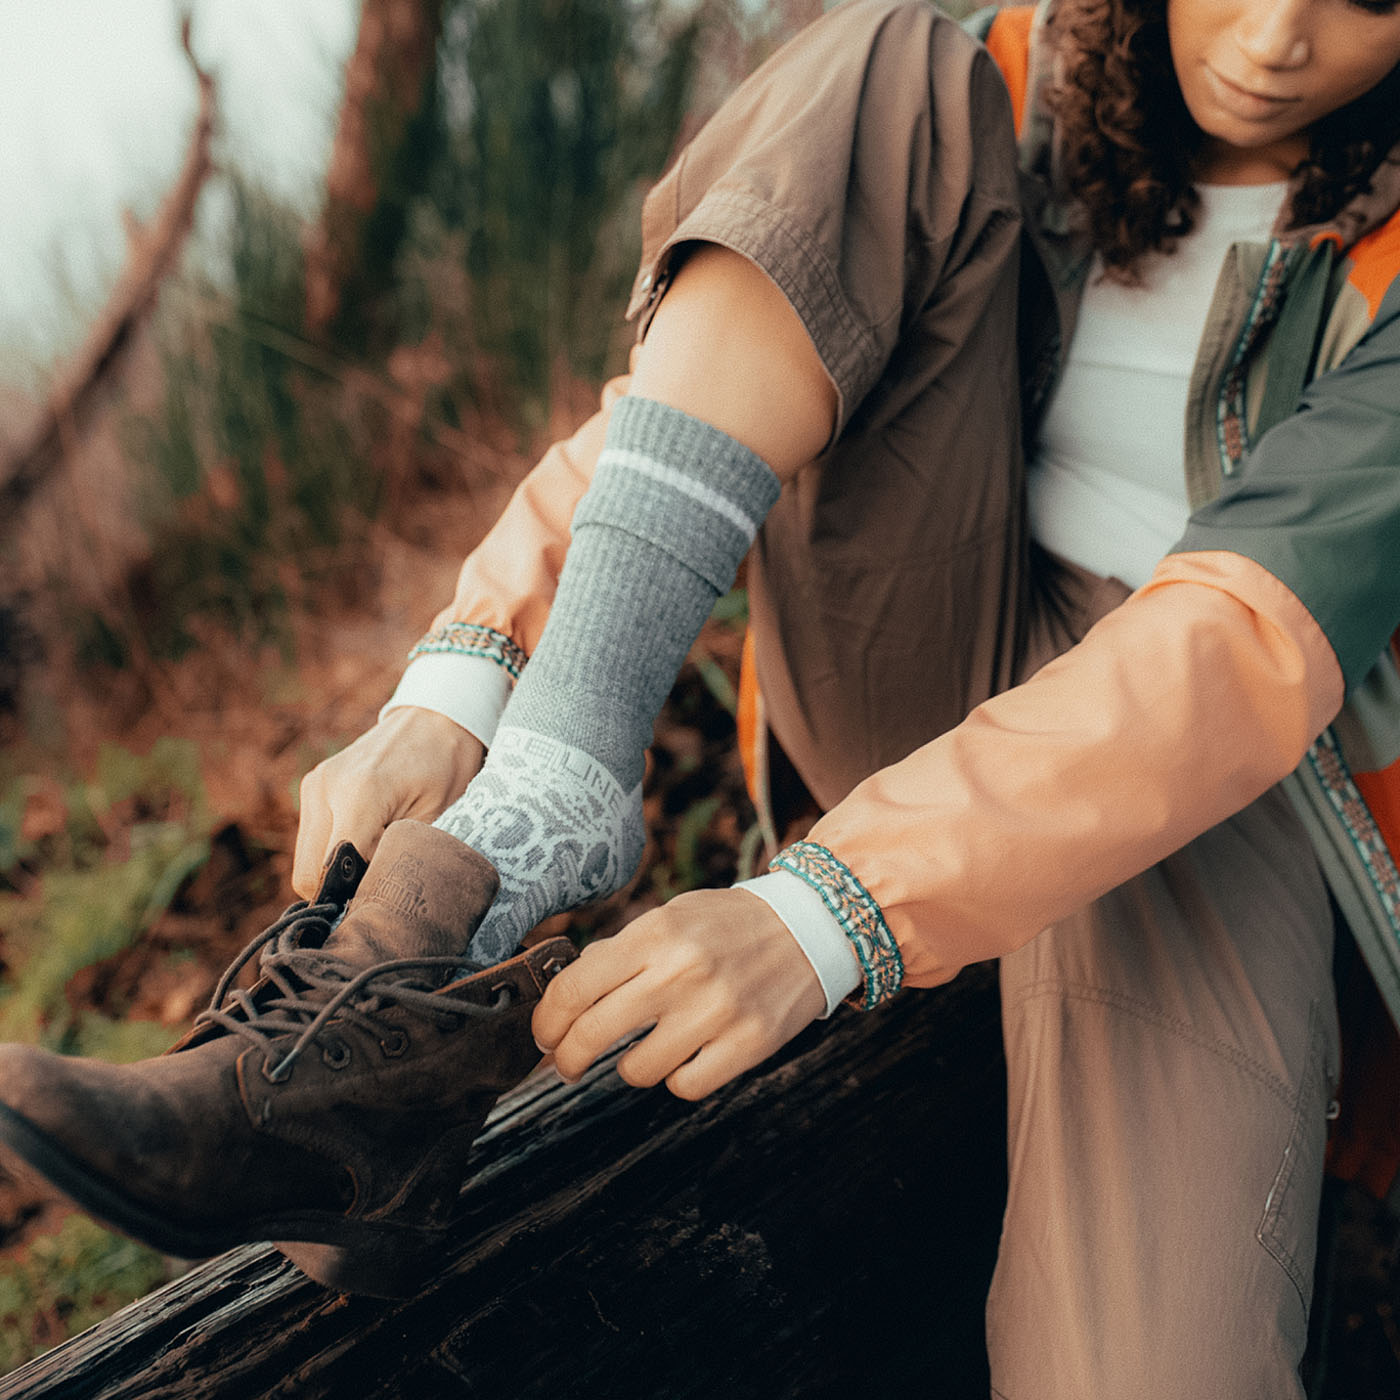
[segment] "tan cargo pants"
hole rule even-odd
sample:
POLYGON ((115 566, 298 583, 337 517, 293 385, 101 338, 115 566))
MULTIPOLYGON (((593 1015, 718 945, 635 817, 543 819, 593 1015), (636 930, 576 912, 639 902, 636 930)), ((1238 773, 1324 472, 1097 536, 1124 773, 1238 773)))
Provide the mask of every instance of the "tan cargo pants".
MULTIPOLYGON (((1286 798, 1275 789, 1236 816, 1001 961, 1001 985, 1009 1080, 1010 1193, 987 1317, 994 1393, 1007 1399, 1220 1397, 1225 1400, 1302 1396, 1298 1367, 1306 1343, 1328 1106, 1338 1072, 1338 1035, 1331 980, 1332 920, 1328 898, 1306 835, 1286 798)), ((1030 667, 1126 594, 1122 585, 1073 571, 1067 629, 1036 609, 1030 667)))
MULTIPOLYGON (((1009 1195, 986 1321, 994 1398, 1008 1400, 1261 1400, 1304 1395, 1298 1369, 1307 1341, 1327 1119, 1339 1070, 1339 1040, 1332 981, 1333 915, 1310 843, 1287 798, 1277 789, 1000 962, 1008 1085, 1009 1195)), ((1065 649, 1128 593, 1124 584, 1051 560, 1052 586, 1002 600, 1028 639, 1018 680, 1065 649)), ((780 750, 776 756, 790 811, 805 797, 780 750)), ((1010 490, 1006 537, 1012 552, 1019 536, 1017 494, 1010 490)), ((945 641, 953 650, 970 644, 956 629, 945 641)), ((982 696, 964 693, 958 702, 970 709, 982 696)), ((938 1241, 929 1240, 930 1264, 937 1268, 938 1241)))
MULTIPOLYGON (((1332 981, 1333 914, 1315 856, 1289 801, 1278 789, 1000 961, 1009 1096, 1009 1195, 986 1321, 994 1397, 1004 1400, 1269 1400, 1303 1395, 1298 1369, 1307 1340, 1327 1120, 1339 1071, 1339 1039, 1332 981)), ((1027 638, 1015 675, 1020 680, 1065 649, 1129 592, 1120 582, 1050 560, 1049 581, 1005 590, 1001 628, 1027 638)), ((1005 531, 986 551, 1006 556, 1004 570, 984 558, 985 573, 1014 581, 1024 574, 1018 468, 1007 471, 1005 531)), ((964 636, 967 621, 988 616, 980 606, 946 614, 960 621, 942 641, 951 653, 976 653, 988 640, 964 636)), ((778 750, 789 811, 805 796, 778 750)), ((969 709, 984 696, 967 690, 930 701, 969 709)), ((938 1241, 929 1240, 930 1267, 937 1267, 938 1241)))
MULTIPOLYGON (((1004 1400, 1257 1400, 1302 1396, 1298 1367, 1306 1342, 1328 1108, 1339 1071, 1339 1042, 1331 974, 1334 918, 1307 834, 1278 789, 1003 960, 1000 968, 1009 1083, 1010 1194, 987 1317, 993 1393, 1004 1400)), ((964 512, 949 510, 925 541, 938 576, 966 574, 953 605, 936 610, 944 630, 920 643, 952 658, 995 654, 1008 636, 1022 639, 1011 677, 1020 680, 1069 646, 1128 594, 1124 585, 1051 560, 1049 583, 1029 579, 1019 458, 981 462, 964 512)), ((967 712, 990 692, 993 671, 954 663, 922 713, 967 712)), ((973 359, 1011 328, 991 318, 963 341, 962 354, 973 359)), ((881 446, 856 431, 841 445, 842 462, 878 462, 881 446)), ((938 443, 937 395, 919 437, 938 443)), ((989 397, 984 411, 1015 411, 989 397)), ((928 1241, 931 1268, 937 1266, 938 1241, 928 1241)))

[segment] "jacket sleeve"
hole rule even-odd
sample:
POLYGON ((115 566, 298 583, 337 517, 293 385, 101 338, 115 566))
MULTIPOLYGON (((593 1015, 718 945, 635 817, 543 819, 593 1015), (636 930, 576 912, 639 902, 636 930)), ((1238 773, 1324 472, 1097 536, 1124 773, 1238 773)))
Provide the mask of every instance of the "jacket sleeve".
POLYGON ((1394 637, 1400 618, 1400 293, 1398 282, 1379 298, 1373 325, 1338 367, 1311 382, 1297 410, 1264 435, 1217 499, 1194 514, 1184 536, 1146 585, 1095 626, 1082 641, 1025 683, 981 705, 959 726, 861 785, 776 862, 818 889, 862 955, 866 1004, 875 1004, 902 980, 921 986, 946 980, 968 962, 1002 954, 1230 816, 1289 773, 1394 637))
POLYGON ((1004 953, 1232 814, 1289 773, 1392 639, 1400 617, 1400 285, 1381 298, 1372 327, 1338 367, 1312 381, 1297 410, 1264 435, 1217 499, 1194 514, 1183 538, 1145 586, 1029 681, 983 704, 958 727, 864 783, 814 827, 808 846, 779 854, 779 865, 840 896, 829 901, 887 985, 942 982, 967 962, 1004 953))
POLYGON ((515 491, 500 518, 462 566, 452 601, 434 619, 429 630, 410 651, 408 665, 380 715, 408 706, 432 710, 448 717, 489 748, 518 676, 542 632, 551 607, 568 544, 573 513, 592 478, 613 404, 625 392, 627 380, 620 377, 604 387, 600 409, 570 437, 553 445, 515 491))
POLYGON ((551 446, 514 492, 502 515, 462 566, 452 602, 435 617, 429 636, 447 633, 454 623, 486 628, 508 639, 523 657, 530 655, 544 629, 569 541, 572 514, 591 481, 614 403, 626 392, 627 379, 621 376, 605 385, 599 409, 570 437, 551 446))
POLYGON ((1400 281, 1397 277, 1384 296, 1369 330, 1336 368, 1315 378, 1304 392, 1299 409, 1265 433, 1217 499, 1194 514, 1177 549, 1182 552, 1226 550, 1254 561, 1288 586, 1316 620, 1335 651, 1349 690, 1370 670, 1400 623, 1400 281))
POLYGON ((866 971, 865 1005, 874 1005, 905 982, 922 987, 948 980, 968 963, 1010 952, 1044 928, 1146 868, 1253 800, 1290 771, 1342 703, 1341 673, 1328 639, 1294 594, 1261 566, 1229 552, 1169 555, 1148 583, 1093 627, 1084 639, 1025 682, 977 707, 960 725, 862 783, 774 862, 817 887, 859 951, 866 971))

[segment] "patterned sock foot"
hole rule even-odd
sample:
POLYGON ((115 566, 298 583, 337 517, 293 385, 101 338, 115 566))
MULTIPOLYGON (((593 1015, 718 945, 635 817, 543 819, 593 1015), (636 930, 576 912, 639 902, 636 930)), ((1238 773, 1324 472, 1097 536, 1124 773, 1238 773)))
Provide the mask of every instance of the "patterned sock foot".
POLYGON ((501 876, 501 889, 471 945, 470 954, 474 961, 493 962, 509 956, 527 933, 547 916, 604 898, 622 888, 638 867, 645 843, 640 783, 627 792, 604 766, 582 750, 535 731, 502 728, 497 733, 490 762, 470 787, 471 803, 464 800, 436 823, 490 858, 501 876))

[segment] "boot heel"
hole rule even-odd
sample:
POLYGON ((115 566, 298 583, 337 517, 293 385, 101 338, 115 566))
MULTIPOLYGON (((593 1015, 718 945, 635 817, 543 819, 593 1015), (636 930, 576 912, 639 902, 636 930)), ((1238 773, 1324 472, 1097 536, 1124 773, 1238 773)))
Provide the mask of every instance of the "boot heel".
POLYGON ((400 1299, 415 1296, 443 1263, 441 1244, 387 1238, 353 1248, 301 1241, 279 1241, 274 1244, 296 1267, 323 1286, 341 1292, 390 1299, 400 1299))

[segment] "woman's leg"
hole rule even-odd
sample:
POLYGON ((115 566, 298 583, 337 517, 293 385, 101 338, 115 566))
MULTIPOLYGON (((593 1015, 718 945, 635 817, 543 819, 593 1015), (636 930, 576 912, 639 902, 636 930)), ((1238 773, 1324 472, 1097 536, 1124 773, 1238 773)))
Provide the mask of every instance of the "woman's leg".
MULTIPOLYGON (((1331 976, 1332 915, 1310 843, 1285 797, 1275 791, 1001 962, 1009 1083, 1010 1194, 987 1322, 993 1385, 1006 1400, 1246 1397, 1301 1395, 1297 1369, 1306 1338, 1326 1114, 1338 1070, 1338 1045, 1331 976)), ((1067 649, 1128 593, 1124 586, 1043 557, 1027 570, 1029 602, 1016 614, 1017 595, 1001 594, 1000 634, 1024 637, 1015 680, 1067 649)), ((999 540, 1015 537, 1014 504, 999 540)))
POLYGON ((1297 1369, 1306 1341, 1327 1110, 1339 1063, 1331 977, 1332 922, 1328 899, 1304 831, 1278 790, 1002 961, 1002 993, 1010 1085, 1010 1194, 988 1318, 994 1392, 1011 1400, 1150 1396, 1154 1400, 1302 1396, 1297 1369))

